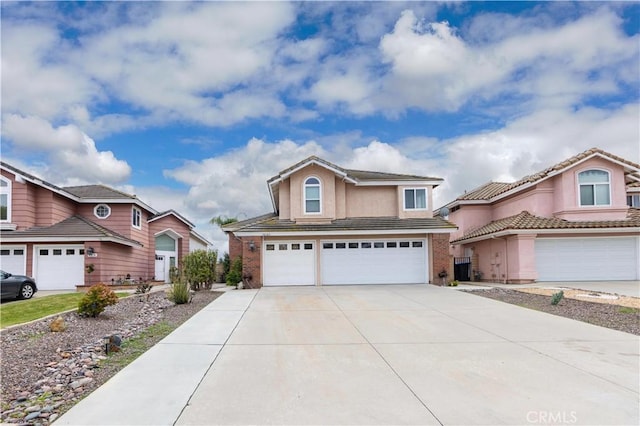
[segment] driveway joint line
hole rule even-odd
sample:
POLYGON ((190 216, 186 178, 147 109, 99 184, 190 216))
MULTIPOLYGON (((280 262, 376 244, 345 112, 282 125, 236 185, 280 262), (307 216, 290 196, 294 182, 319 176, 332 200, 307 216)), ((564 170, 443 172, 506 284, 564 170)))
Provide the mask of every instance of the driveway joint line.
MULTIPOLYGON (((189 396, 185 404, 182 408, 177 416, 172 423, 172 426, 176 426, 176 425, 180 418, 183 414, 185 409, 189 406, 191 401, 193 397, 220 355, 230 338, 233 334, 246 313, 249 309, 255 298, 258 293, 259 292, 255 292, 251 298, 251 299, 242 313, 242 314, 225 340, 224 343, 215 345, 216 346, 221 346, 219 350, 198 382, 189 396)), ((209 305, 216 302, 214 299, 209 305)))
POLYGON ((362 337, 365 341, 375 352, 394 374, 416 399, 433 417, 441 426, 445 425, 436 415, 416 393, 400 375, 391 365, 386 359, 378 350, 367 338, 355 324, 351 320, 325 289, 322 289, 326 296, 333 302, 344 317, 357 331, 362 337))

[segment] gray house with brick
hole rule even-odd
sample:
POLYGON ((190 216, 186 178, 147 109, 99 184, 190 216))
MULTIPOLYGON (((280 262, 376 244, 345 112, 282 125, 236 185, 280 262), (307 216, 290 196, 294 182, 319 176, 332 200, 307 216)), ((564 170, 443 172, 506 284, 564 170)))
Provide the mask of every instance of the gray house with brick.
POLYGON ((444 270, 450 277, 449 236, 457 227, 442 218, 433 216, 432 191, 443 182, 441 178, 346 169, 317 157, 312 156, 278 173, 267 181, 273 209, 270 213, 224 226, 229 238, 229 249, 231 260, 242 255, 244 282, 253 287, 265 286, 391 284, 440 283, 439 273, 444 270))

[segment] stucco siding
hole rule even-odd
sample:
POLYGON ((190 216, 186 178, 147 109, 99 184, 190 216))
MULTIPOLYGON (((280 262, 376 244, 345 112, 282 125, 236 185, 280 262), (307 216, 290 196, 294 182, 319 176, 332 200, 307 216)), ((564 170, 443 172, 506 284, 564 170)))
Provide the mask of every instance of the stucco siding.
POLYGON ((335 198, 335 176, 333 172, 322 167, 314 165, 310 165, 291 175, 290 178, 290 218, 293 220, 330 220, 335 219, 336 215, 335 198), (310 177, 315 177, 319 179, 321 186, 321 210, 320 214, 305 214, 304 207, 304 198, 303 194, 304 188, 304 181, 310 177))
POLYGON ((358 187, 347 183, 345 196, 346 212, 346 217, 398 217, 396 188, 392 186, 376 187, 365 187, 367 186, 358 187))

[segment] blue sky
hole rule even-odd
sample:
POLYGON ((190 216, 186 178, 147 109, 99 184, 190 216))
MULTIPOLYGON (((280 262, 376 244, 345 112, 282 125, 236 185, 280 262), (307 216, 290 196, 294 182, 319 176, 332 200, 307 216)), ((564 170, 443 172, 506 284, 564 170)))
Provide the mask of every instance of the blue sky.
POLYGON ((595 146, 639 163, 640 6, 638 2, 256 2, 2 2, 2 159, 59 185, 101 183, 133 193, 159 210, 174 208, 197 224, 197 230, 225 251, 225 236, 207 221, 217 215, 248 217, 272 210, 265 180, 308 155, 317 155, 344 167, 443 177, 446 182, 435 191, 436 206, 490 180, 514 180, 595 146))

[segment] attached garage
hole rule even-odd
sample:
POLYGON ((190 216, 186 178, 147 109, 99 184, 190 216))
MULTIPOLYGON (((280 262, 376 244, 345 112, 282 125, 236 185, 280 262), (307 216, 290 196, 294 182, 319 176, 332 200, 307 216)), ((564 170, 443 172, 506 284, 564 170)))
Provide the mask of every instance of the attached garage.
POLYGON ((82 245, 54 245, 52 246, 37 246, 33 249, 35 254, 34 277, 39 290, 75 290, 77 284, 84 284, 84 249, 82 245))
POLYGON ((535 246, 538 281, 588 281, 611 280, 635 280, 640 279, 639 273, 640 265, 640 237, 599 237, 577 238, 537 238, 535 246))
POLYGON ((421 239, 405 240, 392 239, 388 240, 363 240, 344 240, 322 241, 321 246, 321 273, 323 285, 389 284, 415 284, 428 282, 426 240, 421 239))
POLYGON ((20 246, 2 245, 0 252, 0 269, 6 272, 12 273, 14 275, 26 275, 26 246, 20 246))
POLYGON ((264 244, 264 278, 263 286, 269 286, 313 285, 315 285, 315 242, 311 241, 266 241, 264 244))

